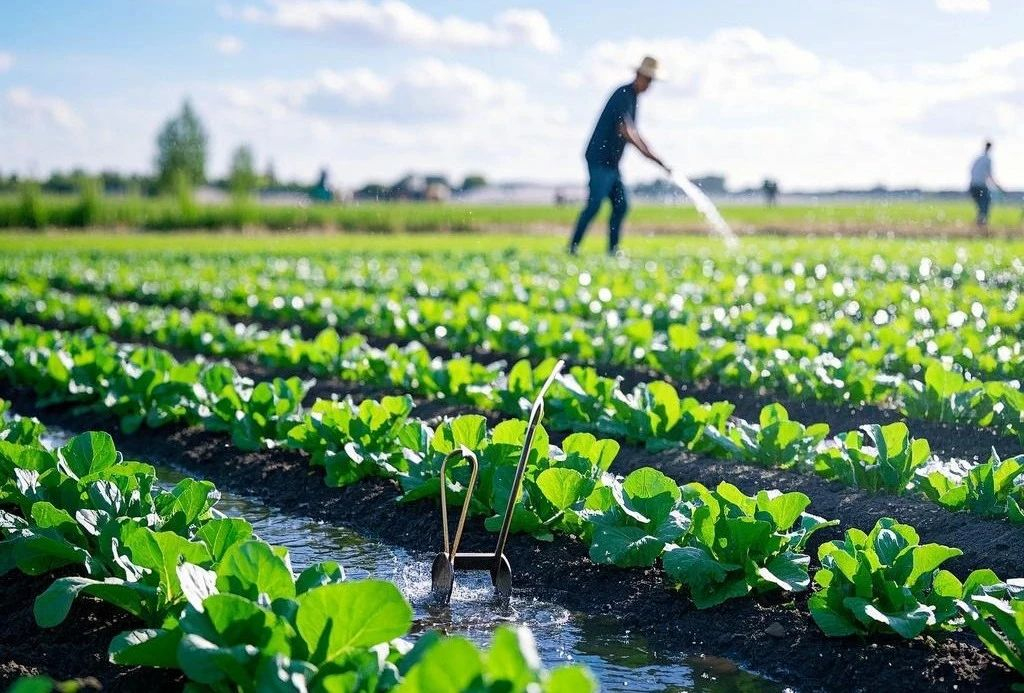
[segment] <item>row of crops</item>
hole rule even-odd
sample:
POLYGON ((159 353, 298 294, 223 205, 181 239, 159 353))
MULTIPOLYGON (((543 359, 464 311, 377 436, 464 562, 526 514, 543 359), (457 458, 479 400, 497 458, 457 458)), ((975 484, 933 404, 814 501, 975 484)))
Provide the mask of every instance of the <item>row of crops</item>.
MULTIPOLYGON (((57 579, 36 601, 36 618, 42 627, 59 625, 75 597, 85 593, 130 611, 148 624, 165 623, 176 598, 202 610, 206 597, 186 591, 234 583, 218 575, 213 547, 201 550, 200 518, 210 518, 212 486, 189 480, 149 505, 139 500, 153 485, 137 477, 152 471, 145 465, 119 463, 110 438, 98 433, 77 438, 53 455, 39 451, 39 426, 20 419, 5 430, 3 503, 17 510, 4 513, 4 565, 34 575, 69 565, 83 565, 86 575, 57 579), (107 550, 106 558, 88 553, 92 540, 107 550), (181 530, 162 536, 166 524, 181 530), (139 595, 150 594, 156 603, 146 603, 139 595), (188 562, 174 566, 176 554, 188 562), (171 520, 177 511, 189 517, 171 520)), ((514 511, 514 530, 571 533, 589 542, 592 560, 624 566, 651 566, 660 557, 667 580, 683 587, 701 609, 754 592, 777 589, 795 592, 808 589, 810 557, 801 552, 811 534, 834 523, 805 512, 811 501, 805 494, 762 491, 750 497, 725 482, 712 491, 696 483, 678 485, 656 469, 641 468, 620 479, 608 474, 619 445, 578 432, 555 448, 541 435, 535 442, 526 488, 514 511)), ((921 543, 912 527, 885 518, 869 532, 847 529, 844 541, 827 542, 819 551, 818 590, 809 604, 812 617, 826 634, 836 636, 890 632, 910 639, 929 629, 973 627, 998 657, 1019 666, 1022 634, 1011 618, 1022 616, 1024 583, 1000 580, 991 570, 976 570, 963 582, 938 566, 961 552, 956 548, 921 543)), ((319 402, 300 419, 297 406, 285 439, 259 438, 263 444, 292 444, 309 452, 311 463, 327 465, 331 457, 343 455, 349 468, 364 465, 354 476, 327 475, 329 484, 351 483, 366 473, 396 477, 408 502, 440 494, 440 459, 461 445, 482 459, 483 498, 499 500, 524 442, 525 422, 514 420, 489 428, 482 416, 461 416, 433 428, 409 416, 409 398, 386 398, 380 402, 319 402)), ((179 392, 180 417, 222 431, 226 421, 239 422, 232 431, 240 445, 250 445, 253 438, 236 435, 266 423, 281 431, 288 417, 283 406, 300 381, 246 384, 236 375, 217 392, 203 376, 176 387, 138 354, 163 355, 165 367, 176 368, 171 355, 151 349, 105 353, 95 344, 89 358, 93 364, 113 363, 145 380, 163 382, 179 392)), ((145 665, 211 669, 189 659, 192 646, 176 625, 127 634, 111 646, 115 662, 145 665)), ((17 367, 40 353, 27 350, 14 355, 14 379, 51 394, 108 409, 119 390, 112 381, 108 393, 98 389, 107 380, 70 379, 62 392, 48 361, 46 369, 17 367)), ((292 598, 303 592, 295 588, 279 594, 249 583, 238 596, 261 599, 292 598)), ((451 502, 461 504, 466 481, 458 468, 447 482, 451 502)), ((488 517, 486 526, 496 529, 501 518, 495 505, 470 508, 488 517)), ((312 569, 324 585, 343 573, 319 566, 312 569)), ((237 568, 254 580, 265 578, 266 566, 237 568)), ((224 519, 213 536, 223 538, 227 524, 242 521, 224 519)), ((253 604, 248 604, 243 619, 253 618, 253 604)), ((239 631, 222 624, 222 635, 239 631)), ((275 435, 264 425, 260 435, 275 435)), ((305 671, 314 680, 317 667, 305 671)), ((237 646, 222 639, 217 646, 237 646)))
POLYGON ((489 690, 520 690, 539 685, 545 691, 587 691, 595 687, 584 668, 567 666, 548 671, 541 668, 528 631, 498 630, 491 647, 483 652, 466 639, 430 634, 408 642, 413 610, 394 584, 376 579, 347 580, 343 567, 330 561, 316 564, 295 575, 286 550, 255 538, 249 522, 217 513, 218 492, 212 483, 187 478, 168 490, 157 489, 155 469, 146 463, 123 460, 108 433, 82 433, 54 451, 38 440, 45 431, 38 422, 17 417, 0 425, 0 574, 16 569, 33 576, 59 571, 71 574, 53 580, 35 599, 34 614, 40 628, 59 627, 79 597, 89 596, 134 615, 143 627, 117 635, 109 645, 110 660, 123 665, 178 669, 201 690, 371 690, 422 691, 471 689, 474 685, 489 690))
POLYGON ((579 269, 531 256, 491 262, 492 256, 460 256, 458 273, 445 273, 446 262, 431 263, 411 254, 382 257, 371 254, 346 258, 345 271, 332 270, 328 263, 290 262, 282 258, 217 256, 185 263, 167 263, 143 257, 15 256, 0 264, 0 276, 35 293, 56 289, 216 313, 245 321, 260 320, 272 325, 337 326, 383 338, 421 341, 455 350, 481 350, 537 358, 562 355, 583 363, 647 368, 684 384, 707 380, 828 403, 896 407, 913 418, 983 426, 1020 436, 1024 402, 1017 379, 1024 356, 1020 340, 1019 270, 1016 266, 966 271, 960 263, 941 269, 925 257, 913 268, 872 258, 867 265, 791 264, 690 259, 668 269, 653 262, 579 269))
MULTIPOLYGON (((1017 294, 1021 268, 1001 262, 891 264, 872 257, 831 264, 686 256, 675 264, 633 261, 583 268, 535 256, 460 256, 352 255, 337 263, 320 258, 64 254, 11 254, 0 261, 0 361, 7 386, 34 392, 39 404, 95 412, 119 423, 124 435, 145 428, 197 426, 227 437, 239 450, 299 450, 330 486, 343 487, 374 477, 394 483, 402 503, 436 502, 444 485, 450 505, 462 506, 470 469, 456 465, 442 478, 441 459, 458 448, 474 451, 480 461, 480 480, 469 510, 494 532, 500 525, 527 427, 522 419, 559 355, 574 363, 548 393, 545 427, 533 441, 523 490, 513 508, 512 531, 545 540, 566 536, 584 543, 593 562, 632 570, 656 566, 669 586, 700 609, 771 593, 811 593, 806 610, 824 635, 917 638, 927 632, 970 630, 992 654, 1024 675, 1024 581, 983 568, 958 577, 941 566, 962 553, 959 548, 926 543, 896 514, 807 551, 812 535, 840 523, 810 513, 812 496, 679 481, 652 467, 615 474, 620 443, 811 475, 861 490, 926 498, 947 511, 1024 524, 1024 457, 991 457, 955 470, 903 423, 865 424, 847 431, 793 419, 775 397, 898 408, 911 418, 982 427, 1017 439, 1024 429, 1017 294), (768 393, 757 422, 735 416, 731 402, 703 400, 700 385, 709 381, 768 393), (470 412, 435 422, 416 413, 428 401, 445 401, 470 412), (347 383, 395 395, 333 399, 324 383, 347 383)), ((214 688, 224 682, 257 689, 262 681, 302 680, 312 690, 368 689, 433 690, 439 674, 470 661, 468 678, 496 690, 578 690, 589 683, 582 669, 541 670, 522 633, 501 632, 486 653, 457 638, 423 637, 408 645, 408 604, 388 583, 346 580, 338 566, 318 566, 295 577, 284 554, 240 531, 215 552, 202 533, 217 517, 213 486, 189 479, 174 500, 145 480, 146 466, 120 461, 109 438, 89 433, 52 454, 39 449, 37 424, 15 417, 0 436, 3 569, 38 574, 78 565, 82 574, 59 578, 36 599, 39 625, 56 626, 78 594, 89 594, 138 616, 145 627, 111 643, 112 658, 125 664, 179 667, 191 680, 214 688), (381 604, 380 628, 351 620, 374 620, 357 605, 381 604), (308 624, 313 608, 332 613, 319 628, 308 624), (81 460, 99 449, 97 470, 81 460)))
MULTIPOLYGON (((756 423, 733 416, 729 402, 703 403, 692 397, 681 397, 675 387, 664 381, 642 382, 625 391, 618 380, 600 375, 593 367, 575 366, 559 380, 547 398, 548 426, 559 431, 589 431, 653 449, 681 447, 700 454, 815 474, 865 490, 919 493, 948 508, 1024 523, 1024 487, 1017 483, 1024 467, 1016 458, 1002 460, 995 454, 960 477, 931 465, 928 440, 911 437, 905 424, 871 425, 830 436, 827 424, 794 422, 781 404, 766 405, 756 423)), ((102 333, 215 356, 256 357, 264 366, 290 370, 462 403, 483 410, 522 418, 554 364, 551 358, 533 366, 527 358, 516 362, 506 373, 497 365, 485 366, 466 357, 436 358, 420 344, 374 348, 360 335, 341 336, 331 327, 309 340, 289 331, 264 331, 257 326, 231 322, 217 314, 130 304, 88 295, 73 296, 57 291, 38 294, 20 287, 0 288, 0 311, 20 318, 93 328, 102 333)), ((135 430, 144 417, 152 425, 175 420, 176 402, 146 402, 152 382, 135 380, 120 387, 132 413, 122 420, 126 431, 135 430)), ((37 345, 52 350, 51 337, 30 326, 5 325, 0 331, 12 351, 37 345)), ((227 376, 223 365, 204 369, 192 362, 173 377, 186 384, 195 378, 206 391, 216 391, 227 376)), ((357 479, 368 474, 345 456, 332 458, 327 478, 357 479)), ((293 413, 304 395, 300 381, 294 377, 280 385, 287 406, 277 414, 293 413)), ((105 340, 91 335, 69 347, 72 360, 105 340)), ((137 360, 158 361, 169 356, 153 350, 139 350, 137 360)), ((236 433, 236 440, 249 447, 260 445, 258 435, 236 433)), ((50 355, 35 352, 23 361, 33 364, 50 355)), ((39 386, 44 391, 52 385, 47 381, 39 386)))

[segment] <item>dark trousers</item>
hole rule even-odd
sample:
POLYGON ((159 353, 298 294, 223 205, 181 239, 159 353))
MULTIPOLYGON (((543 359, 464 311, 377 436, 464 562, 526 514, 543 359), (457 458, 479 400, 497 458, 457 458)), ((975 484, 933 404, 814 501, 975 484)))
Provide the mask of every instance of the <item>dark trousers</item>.
POLYGON ((984 185, 971 185, 968 192, 978 208, 977 223, 981 225, 987 224, 991 200, 991 194, 989 188, 984 185))
POLYGON ((570 245, 573 250, 579 245, 590 223, 599 211, 604 199, 608 198, 611 202, 612 208, 609 224, 609 253, 614 252, 618 247, 622 222, 628 210, 627 193, 618 168, 595 164, 588 162, 589 180, 587 202, 580 214, 576 224, 570 245))

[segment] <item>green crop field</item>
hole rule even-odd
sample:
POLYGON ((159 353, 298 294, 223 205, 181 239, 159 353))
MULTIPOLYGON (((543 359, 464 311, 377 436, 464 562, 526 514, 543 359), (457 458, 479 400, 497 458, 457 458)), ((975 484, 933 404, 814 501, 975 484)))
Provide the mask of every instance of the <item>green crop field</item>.
MULTIPOLYGON (((208 204, 184 203, 173 198, 151 198, 32 195, 9 195, 0 197, 0 228, 83 228, 96 227, 156 230, 264 228, 274 230, 326 229, 375 232, 484 231, 567 231, 578 213, 576 205, 473 205, 461 203, 362 203, 301 206, 260 205, 253 202, 208 204)), ((840 202, 825 199, 818 203, 787 204, 772 208, 751 204, 724 204, 721 209, 724 218, 740 232, 762 231, 875 233, 904 235, 973 232, 973 207, 968 201, 840 202)), ((628 226, 640 232, 700 231, 706 227, 700 216, 690 204, 660 205, 637 203, 630 214, 628 226)), ((999 233, 1012 234, 1024 231, 1023 202, 1011 199, 996 202, 990 225, 999 233)))
MULTIPOLYGON (((587 691, 650 675, 653 688, 679 685, 670 667, 645 659, 650 649, 695 648, 723 690, 842 689, 855 668, 860 686, 885 688, 898 679, 941 690, 1006 689, 1024 677, 1024 430, 1024 241, 746 236, 735 249, 704 235, 636 235, 623 258, 604 258, 598 233, 578 259, 566 256, 561 235, 392 233, 132 233, 36 231, 0 234, 0 576, 29 621, 62 639, 88 616, 114 625, 82 642, 136 683, 212 690, 337 690, 439 691, 459 675, 493 690, 587 691), (429 590, 431 551, 442 549, 441 499, 453 516, 466 507, 466 551, 491 546, 507 519, 510 602, 500 568, 476 581, 457 558, 450 606, 429 590), (373 536, 366 569, 309 557, 321 525, 343 524, 373 536), (267 503, 268 524, 221 501, 223 492, 267 503), (287 550, 258 536, 297 515, 311 519, 286 536, 287 550), (617 658, 593 639, 599 626, 630 634, 617 658), (387 551, 412 564, 377 573, 387 551), (538 398, 545 404, 533 438, 527 424, 538 398)), ((480 211, 508 224, 566 222, 572 209, 506 208, 480 211)), ((726 208, 726 217, 797 219, 811 211, 726 208)), ((931 223, 939 212, 909 205, 884 210, 912 223, 931 223)), ((384 214, 443 215, 453 208, 400 206, 372 208, 384 214)), ((835 210, 838 219, 876 222, 881 209, 835 210)), ((686 211, 648 208, 636 214, 646 221, 686 211)))

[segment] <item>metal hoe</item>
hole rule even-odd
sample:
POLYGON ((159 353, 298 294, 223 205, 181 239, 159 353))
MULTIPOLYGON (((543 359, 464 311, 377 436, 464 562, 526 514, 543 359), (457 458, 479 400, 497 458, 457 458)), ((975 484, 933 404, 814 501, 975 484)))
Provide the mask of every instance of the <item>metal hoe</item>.
POLYGON ((512 586, 512 572, 510 564, 504 553, 515 505, 526 469, 535 433, 544 413, 544 396, 564 366, 564 361, 559 360, 541 388, 533 404, 522 450, 494 552, 459 553, 458 549, 478 475, 479 465, 476 455, 463 446, 447 455, 441 464, 441 502, 444 550, 435 556, 432 566, 432 597, 436 603, 448 605, 453 590, 456 564, 460 570, 485 570, 489 571, 496 595, 502 603, 507 603, 511 596, 512 586), (446 471, 449 461, 458 458, 466 459, 470 467, 470 477, 453 540, 450 544, 446 495, 446 471))

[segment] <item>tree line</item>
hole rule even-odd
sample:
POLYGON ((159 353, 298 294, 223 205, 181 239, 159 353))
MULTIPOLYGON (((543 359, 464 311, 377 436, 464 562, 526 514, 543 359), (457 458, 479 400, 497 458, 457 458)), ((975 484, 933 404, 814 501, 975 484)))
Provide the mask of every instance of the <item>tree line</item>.
MULTIPOLYGON (((239 200, 249 199, 256 191, 304 194, 315 193, 325 185, 326 172, 320 172, 320 182, 314 185, 278 180, 272 160, 259 172, 252 145, 241 144, 232 151, 228 173, 225 177, 217 179, 207 177, 209 138, 207 130, 190 101, 186 99, 178 112, 164 123, 157 135, 153 170, 152 174, 127 174, 116 171, 103 171, 93 176, 80 167, 67 172, 55 171, 43 180, 30 180, 13 173, 5 175, 0 171, 0 193, 23 192, 28 186, 38 192, 58 194, 111 194, 152 196, 172 194, 187 199, 198 185, 206 185, 226 191, 239 200)), ((394 192, 401 187, 403 180, 393 186, 371 183, 356 191, 356 197, 383 199, 402 197, 394 192)), ((450 185, 442 176, 445 185, 454 190, 466 190, 486 184, 482 175, 468 175, 461 186, 450 185)))

